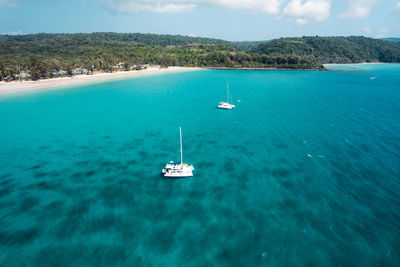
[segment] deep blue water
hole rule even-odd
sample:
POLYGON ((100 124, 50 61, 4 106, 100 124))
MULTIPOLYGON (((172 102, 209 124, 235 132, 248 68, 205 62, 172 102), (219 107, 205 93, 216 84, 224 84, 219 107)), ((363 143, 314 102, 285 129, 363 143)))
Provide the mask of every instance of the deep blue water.
POLYGON ((162 75, 69 88, 0 97, 0 265, 98 266, 213 266, 400 266, 400 65, 358 65, 339 67, 348 70, 328 72, 300 71, 208 70, 162 75), (159 173, 167 161, 179 159, 179 126, 183 126, 184 160, 195 165, 195 177, 182 179, 164 179, 159 173), (229 111, 215 109, 218 102, 226 98, 225 81, 229 82, 236 109, 229 111))

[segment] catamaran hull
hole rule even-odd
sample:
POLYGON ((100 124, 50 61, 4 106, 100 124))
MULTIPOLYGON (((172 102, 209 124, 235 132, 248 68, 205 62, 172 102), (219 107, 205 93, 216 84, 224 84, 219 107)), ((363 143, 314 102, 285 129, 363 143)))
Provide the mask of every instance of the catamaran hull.
POLYGON ((231 104, 227 102, 220 102, 218 106, 217 107, 217 108, 222 109, 226 109, 230 110, 236 107, 234 106, 236 105, 231 104))
POLYGON ((221 109, 232 110, 234 107, 235 106, 231 107, 233 106, 227 107, 229 106, 219 106, 216 108, 221 109))
POLYGON ((170 173, 166 173, 165 172, 164 177, 177 178, 192 177, 193 177, 193 174, 192 173, 188 174, 190 173, 186 174, 176 174, 170 173))
POLYGON ((192 165, 183 164, 169 163, 168 163, 162 171, 164 177, 189 177, 193 176, 193 171, 194 169, 192 165))

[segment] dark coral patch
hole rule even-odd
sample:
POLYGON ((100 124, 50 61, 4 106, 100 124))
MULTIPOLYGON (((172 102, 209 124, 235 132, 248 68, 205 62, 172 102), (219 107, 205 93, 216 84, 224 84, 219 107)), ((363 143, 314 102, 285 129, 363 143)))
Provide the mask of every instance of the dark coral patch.
POLYGON ((292 173, 289 170, 285 169, 276 169, 272 171, 272 175, 276 177, 287 177, 292 173))
POLYGON ((35 172, 34 175, 35 178, 41 178, 47 176, 47 173, 45 172, 35 172))
POLYGON ((0 244, 12 246, 17 246, 24 245, 28 243, 32 242, 39 233, 40 232, 38 228, 27 228, 29 229, 24 229, 10 233, 8 233, 1 231, 0 234, 0 244))
POLYGON ((22 212, 26 212, 30 211, 40 203, 40 199, 39 198, 30 196, 31 197, 27 197, 23 198, 19 206, 19 207, 22 212))
POLYGON ((6 174, 2 174, 0 177, 1 180, 8 178, 12 176, 12 173, 4 173, 6 174))

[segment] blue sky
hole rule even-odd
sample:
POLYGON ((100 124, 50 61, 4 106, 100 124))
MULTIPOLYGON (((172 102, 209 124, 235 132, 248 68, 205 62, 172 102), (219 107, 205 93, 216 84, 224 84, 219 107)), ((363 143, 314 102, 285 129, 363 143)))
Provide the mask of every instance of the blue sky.
POLYGON ((292 36, 337 36, 362 35, 376 38, 387 37, 400 37, 400 0, 218 0, 39 0, 0 0, 0 34, 25 34, 42 32, 55 33, 65 32, 69 33, 107 31, 191 35, 229 40, 266 40, 274 38, 292 36))

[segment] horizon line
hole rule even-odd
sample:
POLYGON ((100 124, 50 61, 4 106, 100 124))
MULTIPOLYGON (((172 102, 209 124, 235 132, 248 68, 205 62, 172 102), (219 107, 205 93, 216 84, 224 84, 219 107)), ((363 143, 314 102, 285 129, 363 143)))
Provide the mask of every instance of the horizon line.
POLYGON ((163 36, 161 35, 178 36, 193 38, 211 39, 223 41, 228 42, 265 42, 278 39, 285 38, 292 38, 315 37, 324 37, 322 38, 331 37, 361 37, 374 39, 379 40, 398 38, 400 37, 385 37, 379 38, 375 37, 371 37, 363 35, 313 35, 291 36, 283 36, 274 38, 255 40, 228 40, 214 37, 194 36, 190 34, 185 35, 181 34, 156 33, 142 32, 127 32, 105 31, 96 31, 92 32, 42 32, 30 33, 10 34, 10 32, 6 33, 0 33, 0 36, 23 36, 43 34, 71 34, 69 35, 78 34, 86 34, 105 33, 128 34, 137 34, 152 35, 156 35, 163 36))

